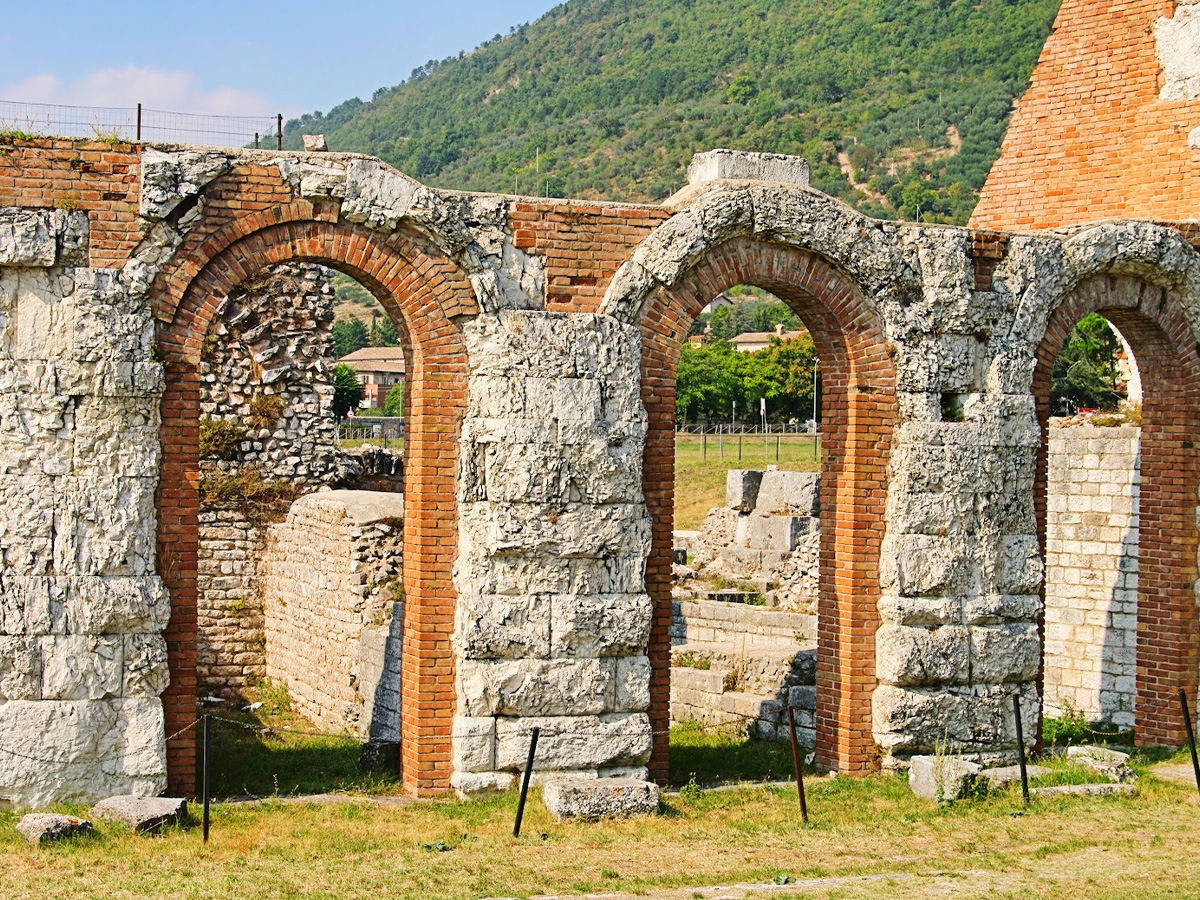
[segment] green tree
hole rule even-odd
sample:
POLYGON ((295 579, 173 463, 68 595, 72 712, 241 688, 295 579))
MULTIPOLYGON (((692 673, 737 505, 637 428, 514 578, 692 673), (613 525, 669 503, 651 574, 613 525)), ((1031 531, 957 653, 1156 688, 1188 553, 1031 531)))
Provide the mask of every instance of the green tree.
POLYGON ((359 408, 365 395, 365 389, 354 369, 345 364, 339 364, 335 367, 333 384, 334 390, 332 409, 334 417, 339 421, 345 418, 350 411, 359 408))
POLYGON ((738 333, 734 317, 733 307, 723 306, 713 311, 709 319, 710 331, 711 338, 718 341, 724 341, 733 337, 738 333))
POLYGON ((732 402, 741 401, 741 381, 735 369, 738 355, 725 342, 715 342, 699 347, 683 345, 677 372, 676 395, 677 420, 682 421, 727 421, 730 415, 732 402))
POLYGON ((1123 347, 1114 330, 1101 315, 1095 313, 1087 315, 1072 329, 1059 354, 1052 373, 1051 396, 1051 410, 1057 412, 1066 411, 1070 406, 1106 409, 1114 409, 1126 395, 1117 389, 1120 372, 1117 361, 1123 347))
POLYGON ((399 344, 397 329, 391 318, 386 316, 373 319, 369 335, 369 347, 393 347, 399 344))
POLYGON ((332 330, 334 356, 338 359, 369 345, 369 333, 364 323, 355 316, 351 316, 349 319, 334 323, 332 330))
POLYGON ((391 417, 402 417, 404 413, 404 383, 402 380, 391 387, 385 397, 384 408, 384 415, 391 417))

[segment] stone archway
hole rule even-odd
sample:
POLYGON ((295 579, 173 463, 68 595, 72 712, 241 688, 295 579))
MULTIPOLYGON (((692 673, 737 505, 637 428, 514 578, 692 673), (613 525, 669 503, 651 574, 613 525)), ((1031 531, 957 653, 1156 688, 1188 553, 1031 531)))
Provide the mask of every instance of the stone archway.
MULTIPOLYGON (((1113 273, 1089 273, 1079 279, 1052 312, 1036 354, 1033 388, 1042 435, 1048 434, 1051 375, 1058 352, 1072 327, 1084 316, 1095 311, 1113 323, 1132 348, 1143 384, 1138 572, 1135 729, 1139 744, 1181 744, 1185 738, 1177 693, 1182 687, 1195 702, 1200 652, 1200 634, 1195 595, 1198 541, 1196 521, 1197 492, 1200 487, 1200 347, 1176 292, 1144 277, 1152 272, 1144 267, 1116 261, 1113 273)), ((1044 438, 1039 447, 1035 484, 1035 509, 1039 541, 1045 552, 1047 531, 1048 440, 1044 438)), ((1170 273, 1159 270, 1157 281, 1174 280, 1170 273)))
MULTIPOLYGON (((311 205, 303 202, 247 216, 218 231, 163 271, 153 301, 162 326, 158 347, 168 370, 162 405, 162 475, 158 496, 160 566, 172 595, 172 618, 167 633, 172 682, 163 698, 169 735, 195 718, 197 516, 199 508, 198 445, 198 368, 201 343, 223 297, 262 268, 288 261, 317 262, 349 274, 375 295, 404 334, 411 351, 407 493, 405 498, 404 645, 401 724, 403 781, 409 791, 426 792, 444 788, 449 775, 449 734, 454 702, 451 642, 455 596, 451 575, 457 542, 457 524, 453 516, 457 459, 457 433, 466 397, 466 357, 460 333, 450 317, 475 310, 471 286, 458 268, 422 238, 399 231, 384 236, 359 227, 312 219, 311 205)), ((189 789, 194 770, 194 744, 186 734, 168 744, 169 776, 174 788, 189 789)))
MULTIPOLYGON (((852 213, 842 208, 803 210, 808 204, 824 206, 807 192, 762 194, 762 206, 792 209, 777 220, 733 217, 723 227, 705 228, 707 240, 696 240, 677 218, 714 222, 704 203, 729 212, 729 196, 705 199, 698 210, 686 210, 649 238, 611 288, 605 306, 614 313, 634 316, 642 330, 642 395, 649 419, 643 489, 653 524, 653 543, 645 581, 656 606, 651 639, 651 720, 657 736, 652 772, 661 779, 666 773, 670 685, 671 563, 674 487, 675 374, 682 342, 705 302, 739 282, 762 287, 791 305, 812 333, 822 362, 824 439, 823 521, 818 625, 817 756, 822 763, 847 771, 866 771, 878 762, 871 727, 871 695, 876 685, 874 657, 878 612, 880 547, 884 532, 888 461, 896 415, 896 378, 878 311, 852 277, 815 247, 814 234, 833 219, 846 218, 838 238, 830 234, 829 249, 862 275, 880 295, 903 291, 905 268, 898 258, 885 263, 873 257, 889 255, 852 213), (663 230, 688 238, 688 250, 674 257, 671 269, 648 278, 647 258, 661 260, 681 245, 662 235, 663 230), (795 231, 795 246, 778 240, 779 232, 795 231), (858 234, 858 253, 844 235, 858 234)), ((747 189, 741 201, 750 206, 759 195, 747 189)))

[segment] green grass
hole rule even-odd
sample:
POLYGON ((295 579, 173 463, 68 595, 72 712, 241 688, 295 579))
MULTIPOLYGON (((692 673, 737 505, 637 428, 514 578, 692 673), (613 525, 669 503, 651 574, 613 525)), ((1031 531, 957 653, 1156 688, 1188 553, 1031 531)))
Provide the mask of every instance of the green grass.
MULTIPOLYGON (((811 822, 801 823, 794 788, 745 785, 718 791, 689 788, 664 795, 660 816, 616 822, 555 822, 532 792, 520 840, 511 837, 516 792, 466 801, 439 799, 400 807, 371 805, 365 798, 339 805, 266 803, 214 805, 211 843, 204 845, 194 819, 157 837, 136 836, 123 828, 99 823, 97 836, 39 849, 30 847, 13 830, 19 814, 0 811, 0 896, 8 900, 103 898, 374 900, 380 897, 419 900, 619 892, 682 900, 705 886, 834 878, 800 886, 803 897, 885 900, 926 896, 1111 900, 1197 897, 1200 867, 1192 848, 1200 837, 1199 805, 1192 787, 1143 778, 1132 797, 1055 797, 1021 805, 1019 790, 947 806, 915 799, 902 777, 888 776, 813 778, 806 784, 811 822)), ((787 777, 791 770, 786 746, 747 743, 732 732, 707 732, 686 726, 673 729, 674 780, 686 786, 691 781, 787 777)), ((278 724, 291 716, 277 693, 258 718, 278 724)), ((1151 761, 1138 755, 1135 769, 1151 761)))
POLYGON ((289 796, 329 792, 396 793, 400 790, 399 778, 360 772, 356 767, 362 742, 350 735, 316 736, 292 732, 321 731, 293 712, 285 689, 268 684, 251 692, 252 699, 263 701, 263 706, 253 712, 216 711, 212 714, 228 721, 213 720, 211 724, 212 792, 216 798, 289 796))
POLYGON ((682 788, 692 784, 707 785, 740 781, 754 782, 787 780, 794 777, 790 744, 745 739, 736 726, 714 729, 687 722, 672 726, 670 740, 670 785, 682 788))
POLYGON ((776 436, 769 436, 764 449, 763 435, 743 436, 740 457, 737 436, 708 436, 707 442, 699 435, 676 435, 675 528, 679 530, 698 530, 710 509, 724 505, 726 473, 734 469, 765 469, 767 465, 777 465, 784 470, 805 471, 820 471, 818 440, 813 435, 794 435, 778 436, 778 459, 776 455, 776 436))

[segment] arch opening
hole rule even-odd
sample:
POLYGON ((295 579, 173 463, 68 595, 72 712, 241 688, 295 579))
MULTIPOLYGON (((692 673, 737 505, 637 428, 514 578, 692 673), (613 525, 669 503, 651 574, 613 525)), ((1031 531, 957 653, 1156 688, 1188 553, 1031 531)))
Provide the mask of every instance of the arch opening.
POLYGON ((1067 725, 1088 722, 1096 731, 1132 732, 1137 744, 1180 744, 1185 739, 1177 692, 1184 688, 1195 703, 1200 644, 1195 594, 1197 574, 1197 490, 1200 485, 1200 461, 1195 446, 1200 354, 1180 309, 1163 289, 1129 276, 1095 276, 1079 285, 1052 316, 1038 354, 1033 386, 1043 433, 1038 461, 1035 508, 1045 562, 1041 689, 1047 736, 1052 738, 1067 725), (1094 364, 1079 346, 1098 339, 1109 362, 1089 391, 1074 374, 1094 364), (1081 400, 1098 399, 1096 412, 1072 410, 1081 400), (1052 416, 1056 412, 1076 412, 1072 417, 1052 416))
MULTIPOLYGON (((738 238, 716 247, 676 281, 651 296, 642 313, 643 353, 643 400, 649 415, 644 490, 653 525, 653 542, 646 584, 656 606, 651 638, 651 719, 657 733, 669 722, 672 552, 674 519, 676 389, 681 350, 692 324, 712 298, 739 284, 753 285, 784 302, 809 330, 820 363, 821 473, 814 731, 818 763, 847 771, 866 771, 878 764, 871 728, 871 693, 875 687, 874 648, 879 590, 878 558, 884 527, 887 463, 895 414, 895 376, 876 316, 853 283, 824 259, 806 251, 738 238)), ((652 765, 656 777, 666 778, 667 741, 659 740, 652 765)))
MULTIPOLYGON (((671 697, 674 781, 685 781, 704 760, 691 745, 710 743, 713 730, 730 738, 786 744, 789 740, 789 706, 793 707, 799 743, 810 750, 815 744, 816 658, 820 532, 820 438, 815 417, 818 407, 818 358, 812 337, 792 308, 771 293, 752 285, 736 285, 711 300, 694 322, 681 349, 676 381, 675 508, 671 697)), ((725 775, 786 777, 791 764, 788 752, 767 753, 739 741, 720 761, 725 775)))
MULTIPOLYGON (((171 323, 159 336, 169 375, 163 402, 163 478, 159 493, 159 557, 174 602, 171 631, 172 695, 164 697, 169 723, 190 713, 222 661, 231 661, 235 681, 224 692, 237 693, 260 674, 288 682, 289 672, 269 663, 276 647, 292 655, 291 676, 303 670, 311 683, 289 685, 306 693, 303 710, 315 723, 370 738, 379 730, 399 739, 399 759, 391 753, 393 769, 413 793, 443 789, 448 777, 448 740, 441 735, 453 714, 453 695, 439 686, 452 682, 453 662, 447 636, 453 617, 452 559, 429 551, 456 541, 456 523, 435 513, 454 497, 455 429, 465 398, 465 351, 439 295, 465 289, 457 269, 401 235, 380 238, 352 227, 286 222, 260 231, 213 254, 190 284, 171 323), (330 417, 335 385, 332 330, 335 293, 328 268, 349 275, 386 310, 403 353, 404 462, 386 440, 367 438, 368 450, 353 452, 330 417), (341 660, 358 671, 341 673, 359 697, 342 697, 330 687, 339 675, 310 657, 322 642, 310 639, 316 622, 271 628, 271 606, 303 587, 297 561, 279 557, 286 538, 269 533, 306 517, 342 544, 341 557, 358 551, 361 572, 343 580, 359 602, 359 621, 338 623, 373 660, 341 660), (228 564, 207 551, 204 528, 261 506, 241 495, 256 490, 276 522, 250 522, 258 534, 231 551, 255 580, 262 616, 256 624, 248 597, 220 597, 228 564), (257 367, 234 405, 212 395, 220 380, 204 361, 225 338, 257 367), (217 622, 251 610, 249 625, 234 623, 254 646, 215 653, 207 632, 215 599, 225 602, 217 622), (309 278, 313 291, 265 292, 274 313, 266 315, 259 295, 285 272, 309 278), (231 460, 203 459, 215 439, 233 433, 231 460), (225 486, 244 509, 235 516, 211 508, 225 486), (286 409, 296 390, 305 399, 305 415, 286 409), (288 429, 296 418, 321 421, 312 428, 288 429), (274 326, 307 315, 307 327, 274 326), (274 419, 273 423, 235 421, 246 416, 274 419), (261 568, 238 557, 260 555, 261 568), (329 486, 356 490, 313 493, 329 486), (271 367, 277 356, 292 364, 271 367)), ((189 747, 167 746, 172 784, 190 789, 194 771, 189 747)), ((292 556, 313 551, 313 542, 293 534, 292 556)), ((329 614, 318 617, 333 640, 329 614)))

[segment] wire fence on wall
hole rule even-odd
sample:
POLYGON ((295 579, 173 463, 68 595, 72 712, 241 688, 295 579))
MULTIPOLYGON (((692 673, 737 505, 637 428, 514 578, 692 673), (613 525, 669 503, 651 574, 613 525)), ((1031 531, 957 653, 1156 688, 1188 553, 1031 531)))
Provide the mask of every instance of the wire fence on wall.
POLYGON ((191 114, 144 108, 140 103, 134 107, 94 107, 0 101, 0 132, 22 136, 78 138, 112 141, 144 141, 192 144, 217 147, 236 148, 250 147, 279 148, 282 142, 282 115, 252 117, 191 114))

